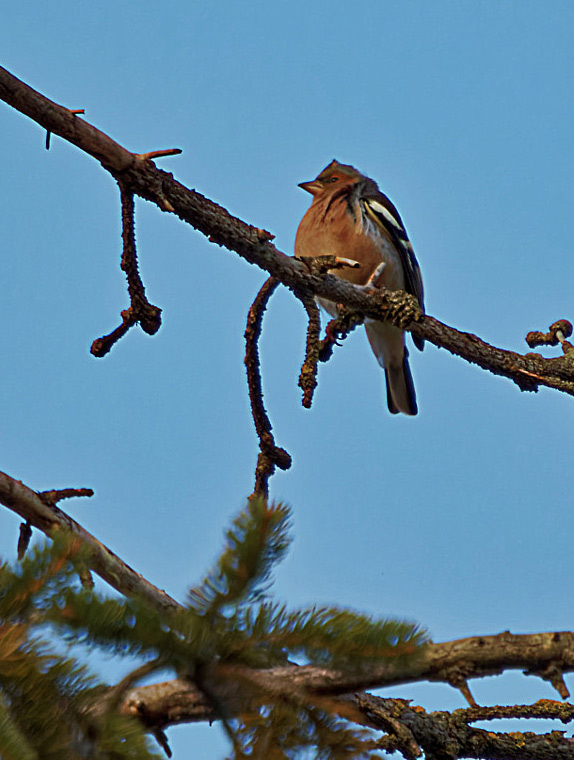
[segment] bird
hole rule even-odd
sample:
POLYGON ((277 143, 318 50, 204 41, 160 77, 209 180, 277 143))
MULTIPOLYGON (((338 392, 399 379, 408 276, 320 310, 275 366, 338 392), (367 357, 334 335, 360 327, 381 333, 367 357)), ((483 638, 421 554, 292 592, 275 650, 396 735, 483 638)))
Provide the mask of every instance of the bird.
MULTIPOLYGON (((404 290, 415 296, 420 306, 424 311, 424 292, 421 271, 401 218, 396 208, 375 182, 352 166, 333 161, 313 180, 300 183, 299 187, 311 194, 313 198, 297 229, 294 249, 296 258, 332 255, 358 262, 361 267, 332 270, 331 273, 357 285, 368 287, 383 287, 393 290, 404 290)), ((415 390, 409 363, 404 331, 388 322, 380 322, 366 318, 364 325, 370 346, 385 374, 388 410, 393 414, 416 415, 418 411, 415 390)), ((337 304, 325 299, 317 299, 322 307, 334 317, 337 313, 337 304)), ((413 341, 419 350, 423 349, 425 340, 413 335, 413 341)))

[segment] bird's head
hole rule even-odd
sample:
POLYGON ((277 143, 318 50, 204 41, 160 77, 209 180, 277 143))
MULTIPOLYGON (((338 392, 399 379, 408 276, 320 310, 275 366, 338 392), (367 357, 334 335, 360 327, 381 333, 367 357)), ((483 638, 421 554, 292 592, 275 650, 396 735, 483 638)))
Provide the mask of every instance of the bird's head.
POLYGON ((314 180, 300 183, 298 186, 305 190, 315 197, 321 197, 325 195, 342 194, 346 192, 363 178, 363 175, 351 165, 342 164, 334 159, 314 180))

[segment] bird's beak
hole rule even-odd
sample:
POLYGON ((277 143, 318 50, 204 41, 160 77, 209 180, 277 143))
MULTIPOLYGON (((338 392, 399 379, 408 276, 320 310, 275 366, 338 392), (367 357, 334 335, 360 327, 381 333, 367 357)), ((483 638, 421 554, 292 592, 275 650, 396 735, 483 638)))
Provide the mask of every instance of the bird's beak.
POLYGON ((321 190, 322 186, 317 180, 312 180, 314 181, 303 182, 297 185, 301 188, 313 195, 315 195, 321 190))

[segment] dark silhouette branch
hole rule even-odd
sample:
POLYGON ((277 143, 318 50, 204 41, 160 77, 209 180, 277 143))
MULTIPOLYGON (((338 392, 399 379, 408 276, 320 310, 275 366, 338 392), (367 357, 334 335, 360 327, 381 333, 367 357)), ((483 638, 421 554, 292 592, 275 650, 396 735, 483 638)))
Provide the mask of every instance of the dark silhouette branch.
POLYGON ((121 260, 121 268, 126 274, 131 307, 136 320, 141 323, 142 329, 147 333, 151 335, 157 332, 161 324, 161 309, 149 303, 145 294, 145 289, 139 273, 135 239, 134 204, 134 195, 124 184, 119 183, 122 209, 122 234, 123 248, 121 260))
POLYGON ((269 300, 278 285, 278 281, 271 277, 263 285, 249 310, 245 332, 246 350, 244 361, 247 373, 248 387, 252 416, 259 441, 260 452, 257 461, 254 494, 259 494, 268 498, 268 482, 277 466, 284 470, 290 469, 291 463, 291 457, 284 449, 276 446, 272 432, 272 426, 264 405, 260 369, 260 363, 258 345, 261 333, 263 316, 269 300))
POLYGON ((549 700, 541 700, 532 705, 503 706, 429 713, 419 706, 411 706, 408 700, 378 698, 367 694, 355 695, 359 705, 372 727, 384 730, 388 734, 377 743, 379 748, 388 752, 399 751, 409 760, 420 757, 423 751, 427 759, 454 760, 458 758, 488 758, 494 760, 568 760, 574 757, 574 742, 560 731, 543 734, 528 732, 503 733, 474 728, 468 724, 475 721, 509 718, 525 718, 558 719, 565 723, 571 722, 574 717, 574 707, 549 700))
POLYGON ((157 168, 146 154, 131 153, 100 131, 67 109, 54 103, 19 80, 4 69, 0 68, 0 98, 47 129, 72 143, 94 157, 119 181, 125 184, 132 193, 154 203, 162 210, 172 212, 208 237, 210 241, 234 251, 247 261, 260 267, 291 289, 312 293, 335 302, 372 319, 387 320, 419 337, 493 373, 511 379, 523 390, 535 391, 543 385, 574 396, 574 359, 571 353, 557 358, 547 359, 533 352, 524 355, 494 347, 472 334, 459 331, 422 312, 413 297, 403 292, 366 291, 330 274, 319 275, 311 273, 304 264, 278 251, 270 241, 273 237, 269 232, 246 224, 200 194, 185 187, 169 174, 157 168))
MULTIPOLYGON (((123 247, 121 261, 121 268, 126 274, 131 307, 121 312, 122 324, 111 333, 95 340, 92 345, 91 352, 95 357, 102 357, 108 353, 116 342, 134 325, 138 323, 147 334, 152 335, 158 331, 161 325, 161 309, 149 303, 145 294, 145 288, 139 273, 135 238, 134 203, 133 194, 122 182, 118 182, 120 190, 122 214, 122 235, 123 247)), ((154 154, 171 155, 174 151, 155 151, 154 154)))
POLYGON ((313 297, 308 295, 298 294, 307 313, 308 319, 305 358, 302 366, 298 383, 303 392, 303 396, 302 403, 305 408, 311 408, 314 391, 317 385, 317 377, 318 363, 320 359, 320 330, 321 326, 319 310, 317 305, 313 297))
POLYGON ((110 333, 94 340, 89 351, 97 358, 101 358, 107 354, 111 349, 137 322, 132 310, 129 308, 121 312, 122 323, 110 333))

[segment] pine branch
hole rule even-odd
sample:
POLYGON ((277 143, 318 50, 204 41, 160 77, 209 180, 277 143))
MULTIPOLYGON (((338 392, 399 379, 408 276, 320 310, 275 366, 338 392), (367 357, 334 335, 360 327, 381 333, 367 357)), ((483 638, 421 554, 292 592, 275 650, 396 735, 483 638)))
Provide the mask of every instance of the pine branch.
POLYGON ((259 441, 260 452, 257 461, 254 494, 268 498, 268 483, 277 466, 284 470, 291 468, 291 457, 286 451, 275 444, 271 423, 263 401, 263 396, 258 345, 261 334, 263 316, 269 300, 278 285, 278 281, 271 277, 262 286, 248 312, 247 323, 244 335, 246 344, 246 351, 244 361, 246 369, 249 398, 254 425, 259 441))
MULTIPOLYGON (((121 721, 121 715, 136 716, 164 742, 163 726, 152 723, 146 704, 138 703, 132 711, 116 710, 132 679, 168 666, 194 682, 206 696, 233 743, 235 758, 243 757, 261 727, 259 707, 270 705, 265 730, 274 733, 274 744, 288 749, 315 744, 326 749, 359 742, 360 732, 344 729, 324 709, 334 703, 291 686, 280 688, 260 674, 260 668, 241 665, 246 650, 252 660, 253 633, 238 625, 238 612, 259 599, 274 563, 281 559, 288 543, 286 532, 290 513, 286 508, 269 506, 263 498, 252 498, 227 533, 227 545, 212 575, 192 596, 195 607, 173 611, 169 616, 138 598, 113 600, 78 585, 75 565, 89 563, 89 548, 74 535, 58 536, 51 550, 34 548, 14 571, 3 565, 0 604, 0 695, 5 692, 19 721, 45 745, 55 748, 52 754, 74 757, 73 747, 89 734, 109 743, 130 728, 121 721), (74 663, 42 652, 46 645, 33 637, 36 630, 48 624, 77 644, 97 646, 121 656, 147 657, 149 662, 109 691, 98 690, 99 705, 90 705, 88 677, 74 663), (36 716, 50 714, 46 726, 34 724, 36 716), (30 710, 19 708, 18 697, 23 695, 30 710)), ((295 615, 257 616, 258 648, 268 652, 265 662, 286 662, 282 650, 297 627, 300 640, 320 641, 322 659, 336 661, 341 645, 338 637, 355 636, 371 661, 406 653, 399 623, 379 623, 343 610, 327 610, 295 615), (264 619, 274 624, 274 631, 265 631, 264 619)), ((8 735, 17 738, 17 728, 7 720, 8 735)), ((416 652, 416 639, 410 636, 409 653, 416 652)))
POLYGON ((282 559, 290 543, 287 533, 289 525, 289 510, 281 504, 271 505, 262 496, 252 496, 249 501, 246 510, 240 513, 234 521, 233 526, 226 534, 226 548, 214 568, 199 586, 191 589, 188 595, 188 602, 192 609, 212 619, 225 605, 237 605, 241 603, 252 603, 262 596, 273 566, 282 559))
POLYGON ((231 643, 252 655, 257 655, 263 647, 267 652, 274 649, 279 662, 281 652, 288 651, 290 655, 305 659, 309 663, 342 670, 349 668, 357 672, 364 668, 370 668, 373 662, 385 658, 411 657, 420 653, 422 645, 427 642, 427 636, 415 624, 393 619, 381 620, 342 608, 328 607, 311 607, 291 612, 285 606, 266 602, 257 607, 240 608, 231 620, 232 627, 242 632, 241 641, 231 643))
POLYGON ((164 592, 150 583, 128 565, 66 513, 54 504, 49 503, 37 493, 19 481, 0 471, 0 503, 23 518, 29 525, 38 529, 51 538, 61 532, 75 536, 88 548, 89 567, 107 583, 125 596, 138 596, 148 601, 150 605, 166 610, 175 609, 179 606, 177 602, 164 592))
MULTIPOLYGON (((358 690, 429 680, 458 684, 460 678, 469 679, 498 674, 509 669, 519 669, 548 680, 559 689, 561 674, 574 671, 574 632, 563 632, 517 635, 507 632, 493 636, 481 636, 449 642, 426 644, 422 657, 402 664, 400 658, 370 668, 368 674, 354 675, 326 667, 311 665, 300 667, 287 666, 258 670, 259 676, 319 693, 343 694, 358 690)), ((127 596, 141 597, 158 611, 182 609, 180 605, 136 573, 59 508, 47 506, 33 490, 0 472, 0 502, 50 536, 59 531, 68 531, 86 541, 90 558, 90 567, 115 589, 127 596), (107 555, 113 559, 113 572, 108 571, 107 555)), ((153 714, 156 709, 152 704, 174 699, 180 720, 208 720, 213 717, 211 706, 188 684, 182 692, 181 683, 177 681, 160 689, 161 694, 154 694, 155 687, 144 687, 152 691, 134 690, 136 701, 147 704, 153 714)), ((563 699, 569 695, 562 692, 563 699)))
POLYGON ((97 694, 107 691, 78 661, 55 652, 45 636, 46 624, 54 607, 58 605, 61 615, 64 609, 57 602, 77 576, 72 560, 80 558, 81 548, 77 539, 57 541, 54 547, 35 548, 14 570, 4 564, 0 571, 0 756, 6 759, 41 760, 80 760, 86 757, 105 757, 126 760, 130 758, 159 758, 148 750, 144 727, 141 722, 120 713, 103 714, 97 722, 89 711, 97 694))
MULTIPOLYGON (((570 632, 514 635, 506 632, 497 635, 475 637, 425 645, 419 657, 403 662, 398 658, 370 667, 367 673, 358 674, 312 665, 297 667, 288 665, 256 671, 258 679, 265 680, 268 686, 280 690, 297 689, 320 695, 346 695, 366 689, 379 688, 424 681, 451 683, 454 675, 463 673, 467 679, 496 675, 508 670, 520 670, 535 674, 542 671, 552 662, 559 663, 562 673, 574 672, 574 633, 570 632)), ((144 704, 154 720, 170 722, 211 720, 214 716, 210 703, 188 684, 178 679, 151 686, 140 687, 131 691, 126 697, 123 709, 130 710, 130 704, 144 704)), ((233 669, 239 678, 242 670, 249 671, 245 666, 226 666, 229 674, 233 669)))
POLYGON ((38 760, 38 755, 28 741, 17 723, 11 715, 4 696, 0 693, 0 756, 9 760, 16 758, 19 760, 38 760))

